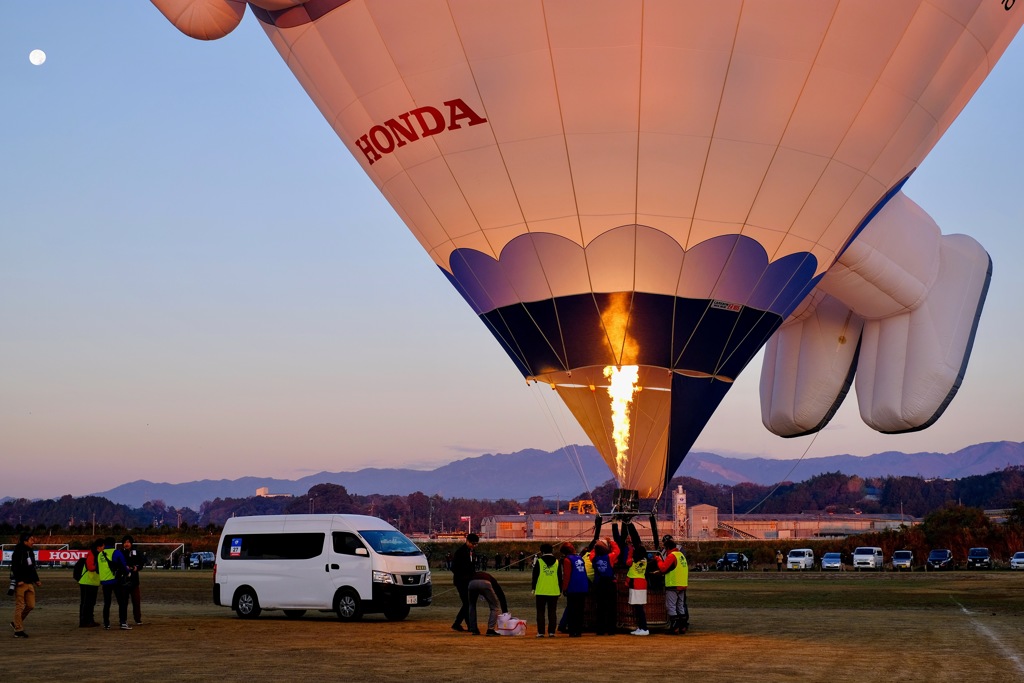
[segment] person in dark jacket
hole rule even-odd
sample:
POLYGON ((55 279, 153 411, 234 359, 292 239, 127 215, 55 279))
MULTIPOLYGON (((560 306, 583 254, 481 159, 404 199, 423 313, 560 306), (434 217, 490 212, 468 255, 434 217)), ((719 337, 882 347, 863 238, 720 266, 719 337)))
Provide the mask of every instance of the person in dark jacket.
POLYGON ((474 635, 479 635, 477 615, 477 603, 480 596, 484 597, 490 607, 486 636, 496 636, 500 635, 496 630, 499 605, 502 613, 507 613, 508 609, 505 594, 496 579, 488 573, 480 571, 475 573, 468 584, 468 595, 469 605, 467 622, 470 632, 474 635))
POLYGON ((15 603, 13 619, 11 623, 16 638, 27 638, 28 634, 24 630, 24 622, 30 612, 34 609, 36 600, 36 588, 42 585, 37 572, 33 547, 36 539, 30 532, 20 534, 19 541, 12 554, 11 572, 15 585, 15 603))
POLYGON ((562 567, 560 562, 554 557, 552 544, 544 543, 540 547, 540 554, 534 564, 531 582, 531 589, 535 596, 537 613, 537 637, 544 637, 545 627, 545 612, 547 615, 548 637, 555 637, 557 622, 556 617, 558 597, 561 593, 562 579, 562 567))
POLYGON ((136 625, 142 625, 141 604, 140 572, 145 564, 145 558, 135 545, 132 535, 125 535, 122 540, 122 550, 129 573, 129 583, 126 589, 127 594, 130 599, 134 621, 136 625))
POLYGON ((468 585, 476 571, 474 563, 473 551, 479 540, 478 534, 470 533, 466 537, 465 543, 456 550, 452 560, 453 583, 457 590, 461 601, 460 609, 451 627, 454 631, 465 631, 463 624, 468 618, 469 599, 468 594, 468 585))
POLYGON ((593 581, 594 614, 596 635, 614 635, 617 628, 617 622, 616 603, 617 599, 614 569, 620 554, 620 548, 612 539, 607 538, 597 541, 589 555, 594 574, 593 581))

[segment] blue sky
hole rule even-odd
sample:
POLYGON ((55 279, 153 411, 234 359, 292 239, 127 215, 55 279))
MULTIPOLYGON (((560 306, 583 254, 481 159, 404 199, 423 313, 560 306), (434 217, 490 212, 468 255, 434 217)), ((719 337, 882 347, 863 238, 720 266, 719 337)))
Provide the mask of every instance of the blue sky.
MULTIPOLYGON (((54 1, 10 4, 0 31, 0 82, 2 89, 0 155, 0 457, 5 465, 0 496, 82 495, 136 479, 173 482, 252 475, 292 478, 318 471, 380 466, 430 467, 464 457, 585 442, 585 437, 547 388, 530 387, 365 176, 306 96, 250 14, 228 38, 206 44, 180 35, 149 3, 54 1), (43 66, 30 65, 28 53, 38 47, 49 57, 43 66)), ((943 418, 929 430, 899 437, 876 434, 861 422, 852 395, 828 428, 815 438, 780 439, 761 427, 757 394, 759 360, 745 371, 694 448, 722 453, 787 457, 953 450, 981 441, 1024 440, 1021 348, 1024 238, 1024 143, 1019 116, 1024 109, 1024 38, 1018 37, 981 90, 904 189, 949 233, 962 231, 978 239, 994 257, 994 276, 965 384, 943 418)))

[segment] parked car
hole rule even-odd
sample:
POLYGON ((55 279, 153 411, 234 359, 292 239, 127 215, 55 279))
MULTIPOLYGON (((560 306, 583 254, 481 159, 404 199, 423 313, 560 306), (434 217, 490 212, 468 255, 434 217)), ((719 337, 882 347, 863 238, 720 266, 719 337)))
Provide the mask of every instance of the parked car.
POLYGON ((894 571, 901 571, 903 570, 912 571, 913 567, 913 552, 909 550, 898 550, 893 553, 892 560, 892 566, 894 571))
POLYGON ((1024 552, 1016 552, 1012 557, 1009 564, 1011 570, 1017 570, 1024 569, 1024 552))
POLYGON ((213 604, 233 609, 241 619, 254 619, 266 610, 282 610, 286 618, 295 619, 304 615, 307 610, 334 611, 341 621, 355 622, 368 613, 383 613, 388 621, 401 621, 407 617, 411 609, 429 606, 433 600, 432 577, 425 555, 412 541, 389 523, 376 517, 346 514, 309 514, 233 517, 226 520, 218 545, 218 559, 213 588, 213 604))
POLYGON ((189 558, 189 569, 206 569, 214 567, 215 562, 215 554, 212 552, 192 552, 189 558))
POLYGON ((879 547, 857 547, 854 552, 853 557, 853 565, 855 570, 867 569, 882 570, 884 565, 884 558, 882 549, 879 547))
POLYGON ((839 571, 843 569, 842 554, 838 552, 830 552, 824 554, 821 560, 820 567, 822 571, 834 570, 839 571))
POLYGON ((968 553, 966 567, 969 569, 992 569, 992 563, 991 556, 988 548, 971 548, 968 553))
POLYGON ((954 569, 952 554, 950 550, 946 549, 934 549, 930 551, 925 566, 926 571, 945 570, 954 569))
POLYGON ((749 560, 745 554, 736 552, 727 552, 723 557, 717 560, 716 566, 719 571, 741 571, 749 569, 749 560))
POLYGON ((808 570, 813 569, 815 563, 813 550, 808 548, 790 550, 787 557, 787 568, 791 570, 808 570))

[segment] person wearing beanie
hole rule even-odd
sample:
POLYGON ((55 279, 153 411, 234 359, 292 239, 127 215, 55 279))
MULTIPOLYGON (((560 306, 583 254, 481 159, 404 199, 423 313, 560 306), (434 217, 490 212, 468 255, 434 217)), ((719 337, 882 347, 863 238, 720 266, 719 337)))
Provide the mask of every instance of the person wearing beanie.
POLYGON ((678 548, 675 542, 670 536, 666 536, 663 540, 664 549, 662 558, 657 559, 658 569, 665 577, 665 591, 666 609, 669 620, 669 626, 668 633, 682 635, 688 631, 689 617, 686 599, 686 594, 688 583, 688 566, 686 558, 678 548))
POLYGON ((552 544, 544 543, 540 547, 540 555, 534 564, 531 582, 531 588, 536 600, 538 632, 536 637, 544 637, 545 627, 545 612, 547 615, 548 637, 555 637, 557 622, 556 615, 558 598, 561 593, 562 578, 561 565, 554 556, 552 544))

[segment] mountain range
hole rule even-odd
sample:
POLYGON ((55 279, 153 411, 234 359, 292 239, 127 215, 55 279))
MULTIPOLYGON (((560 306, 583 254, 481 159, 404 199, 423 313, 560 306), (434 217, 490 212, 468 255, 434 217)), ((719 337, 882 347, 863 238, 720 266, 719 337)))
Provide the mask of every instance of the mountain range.
MULTIPOLYGON (((488 454, 459 460, 429 471, 395 468, 367 468, 349 472, 323 472, 293 480, 248 476, 230 480, 204 480, 172 484, 137 480, 93 495, 138 508, 148 501, 161 500, 170 507, 199 509, 202 503, 217 498, 247 498, 255 495, 257 488, 267 487, 272 494, 302 495, 318 483, 342 484, 350 493, 363 495, 380 494, 407 495, 416 491, 448 498, 507 499, 525 500, 533 496, 567 500, 610 479, 610 471, 593 446, 573 446, 553 452, 530 449, 508 454, 488 454)), ((802 481, 829 471, 864 477, 904 476, 956 479, 1024 465, 1024 443, 1004 441, 978 444, 950 453, 905 453, 892 451, 866 456, 840 455, 792 460, 730 457, 696 451, 688 455, 674 476, 691 477, 712 484, 733 485, 745 482, 768 485, 784 481, 802 481)))

